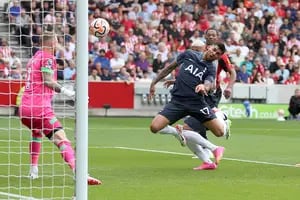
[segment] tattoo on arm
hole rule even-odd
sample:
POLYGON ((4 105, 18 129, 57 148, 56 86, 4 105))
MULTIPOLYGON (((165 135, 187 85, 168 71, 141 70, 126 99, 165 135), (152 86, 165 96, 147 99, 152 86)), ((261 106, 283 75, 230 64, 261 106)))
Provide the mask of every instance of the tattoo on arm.
POLYGON ((157 83, 173 71, 178 65, 175 60, 174 62, 173 62, 169 65, 162 69, 162 70, 152 82, 152 85, 155 85, 157 83))
POLYGON ((53 90, 59 93, 61 90, 62 86, 55 81, 53 80, 52 75, 52 74, 45 72, 43 72, 43 81, 44 85, 53 90))

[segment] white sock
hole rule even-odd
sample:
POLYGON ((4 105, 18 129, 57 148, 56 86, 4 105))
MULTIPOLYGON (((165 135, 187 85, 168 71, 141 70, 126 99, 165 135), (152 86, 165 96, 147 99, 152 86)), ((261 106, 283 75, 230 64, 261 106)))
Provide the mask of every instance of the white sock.
POLYGON ((204 162, 211 163, 213 163, 210 158, 209 156, 201 146, 193 142, 190 142, 188 139, 187 141, 187 146, 198 158, 204 162))
POLYGON ((193 142, 201 146, 202 147, 208 148, 209 150, 214 151, 218 146, 215 145, 201 136, 201 135, 194 131, 187 130, 183 130, 183 132, 182 132, 187 141, 193 142))
POLYGON ((167 134, 175 136, 179 135, 178 134, 176 128, 169 125, 167 125, 167 126, 160 130, 159 133, 162 134, 167 134))
POLYGON ((225 135, 227 129, 227 125, 224 119, 224 115, 222 111, 219 111, 215 112, 215 114, 217 118, 221 122, 223 126, 223 131, 225 135))
POLYGON ((203 148, 204 153, 208 155, 210 159, 211 158, 214 158, 214 156, 212 152, 212 151, 207 148, 203 148))

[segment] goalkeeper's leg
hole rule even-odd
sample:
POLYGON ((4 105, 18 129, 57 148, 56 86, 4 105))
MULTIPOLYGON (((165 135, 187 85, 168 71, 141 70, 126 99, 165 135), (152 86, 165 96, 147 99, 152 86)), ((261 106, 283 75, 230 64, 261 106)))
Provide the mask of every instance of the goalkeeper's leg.
POLYGON ((60 129, 55 131, 52 137, 53 138, 53 142, 59 149, 61 153, 61 155, 64 160, 69 166, 72 170, 73 171, 75 171, 75 154, 70 142, 67 138, 65 133, 63 129, 60 129))
MULTIPOLYGON (((74 173, 75 173, 75 154, 70 141, 67 138, 65 133, 63 129, 60 129, 55 131, 52 137, 53 139, 53 143, 60 149, 62 157, 66 163, 67 163, 74 173)), ((89 185, 98 185, 103 183, 99 180, 92 177, 88 176, 88 180, 87 180, 89 185)))
POLYGON ((32 138, 29 145, 30 159, 31 164, 30 168, 30 172, 29 175, 31 179, 35 179, 38 178, 38 164, 41 147, 42 135, 40 131, 41 130, 33 130, 32 133, 32 138))

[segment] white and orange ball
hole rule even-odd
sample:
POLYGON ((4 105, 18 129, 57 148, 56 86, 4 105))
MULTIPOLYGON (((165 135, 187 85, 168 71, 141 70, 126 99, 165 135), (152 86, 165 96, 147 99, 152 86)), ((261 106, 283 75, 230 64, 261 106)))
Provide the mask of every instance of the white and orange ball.
POLYGON ((89 29, 90 33, 97 37, 101 38, 107 36, 107 34, 108 34, 110 30, 110 27, 109 23, 106 19, 102 18, 97 18, 93 20, 90 24, 89 29))

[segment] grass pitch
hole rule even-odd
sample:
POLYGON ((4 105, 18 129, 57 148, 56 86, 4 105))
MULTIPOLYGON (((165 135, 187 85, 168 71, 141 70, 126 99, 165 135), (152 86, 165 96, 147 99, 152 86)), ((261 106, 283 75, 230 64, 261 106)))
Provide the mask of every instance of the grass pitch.
MULTIPOLYGON (((192 159, 192 154, 187 148, 183 148, 175 138, 171 136, 151 134, 148 127, 152 119, 148 118, 89 118, 89 173, 103 181, 103 186, 89 186, 89 200, 192 200, 197 199, 214 200, 218 199, 235 200, 286 200, 300 199, 300 168, 293 167, 296 163, 300 163, 300 121, 294 121, 279 122, 272 120, 260 120, 234 119, 232 125, 232 137, 228 140, 217 138, 209 133, 209 139, 217 144, 225 146, 225 157, 221 162, 217 170, 211 171, 193 171, 192 168, 200 164, 199 159, 192 159)), ((1 118, 0 123, 1 127, 0 134, 0 199, 25 199, 31 197, 38 199, 71 199, 74 186, 70 170, 64 165, 57 149, 45 139, 43 143, 44 152, 41 156, 43 165, 40 169, 40 179, 32 181, 25 177, 28 172, 28 141, 30 133, 23 126, 21 131, 20 125, 17 119, 1 118), (12 129, 7 131, 8 124, 12 129), (12 165, 7 165, 8 161, 12 165), (54 162, 54 167, 50 164, 54 162)), ((75 123, 71 120, 64 120, 65 127, 73 127, 75 123)), ((68 129, 69 138, 73 138, 72 131, 68 129)))

